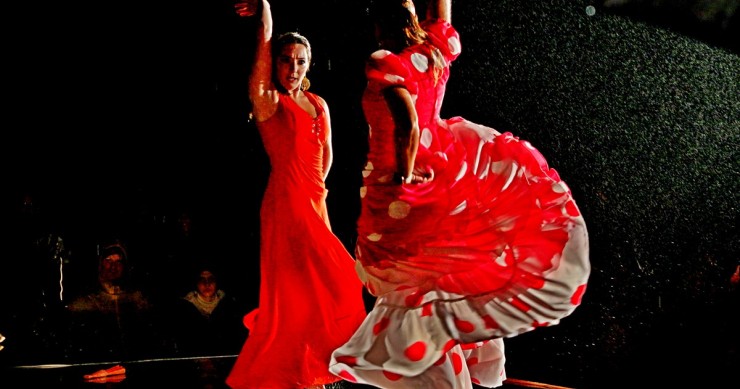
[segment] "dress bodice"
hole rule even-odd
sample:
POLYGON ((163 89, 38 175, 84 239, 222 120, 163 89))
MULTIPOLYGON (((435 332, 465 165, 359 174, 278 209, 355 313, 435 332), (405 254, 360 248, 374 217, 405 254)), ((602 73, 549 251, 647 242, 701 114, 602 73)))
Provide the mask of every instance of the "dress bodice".
POLYGON ((317 189, 323 189, 324 185, 323 180, 322 160, 323 156, 323 145, 328 135, 328 119, 316 95, 308 92, 304 92, 318 114, 314 117, 303 109, 288 95, 280 94, 277 111, 269 119, 256 123, 271 164, 271 179, 282 181, 284 185, 295 184, 310 184, 317 189))
MULTIPOLYGON (((401 86, 407 89, 414 99, 421 132, 421 140, 417 158, 422 162, 441 149, 440 142, 435 141, 449 134, 438 134, 438 122, 448 79, 450 74, 449 65, 460 55, 460 46, 459 35, 450 24, 440 19, 423 25, 429 36, 429 42, 411 46, 396 54, 386 50, 379 50, 372 54, 366 65, 366 74, 368 85, 362 99, 363 107, 370 130, 368 164, 365 170, 377 172, 366 183, 370 185, 389 181, 396 168, 394 124, 391 114, 383 97, 383 89, 394 86, 401 86), (444 61, 443 68, 435 67, 433 49, 440 54, 444 61)), ((366 179, 371 175, 365 174, 366 179)))

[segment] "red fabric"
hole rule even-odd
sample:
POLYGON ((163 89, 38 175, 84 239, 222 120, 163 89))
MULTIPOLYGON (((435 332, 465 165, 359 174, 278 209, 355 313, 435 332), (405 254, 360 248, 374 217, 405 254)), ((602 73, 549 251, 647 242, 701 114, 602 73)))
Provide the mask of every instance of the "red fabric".
POLYGON ((314 95, 307 93, 319 114, 314 120, 288 96, 281 95, 277 112, 270 119, 256 123, 271 163, 271 171, 261 208, 261 251, 260 255, 261 277, 259 309, 244 319, 250 327, 249 335, 226 381, 231 388, 292 389, 334 382, 340 379, 328 372, 331 351, 348 340, 365 316, 361 282, 355 276, 353 259, 341 242, 331 231, 325 202, 327 194, 322 177, 320 146, 327 138, 327 117, 314 95))
POLYGON ((585 224, 566 184, 532 145, 510 133, 500 134, 493 129, 461 118, 441 119, 439 115, 449 74, 449 65, 460 53, 459 35, 450 24, 439 20, 425 25, 432 45, 437 46, 448 64, 439 72, 432 65, 432 48, 427 44, 412 46, 397 54, 382 50, 374 52, 366 67, 368 85, 361 101, 370 130, 368 161, 363 173, 362 203, 355 256, 362 265, 359 272, 369 291, 378 297, 375 306, 351 340, 334 352, 330 370, 346 380, 385 388, 438 387, 469 389, 472 383, 490 387, 500 386, 505 376, 502 338, 516 335, 544 326, 556 324, 579 306, 590 272, 588 240, 585 224), (392 85, 405 87, 415 97, 421 135, 416 167, 434 169, 435 177, 430 183, 397 185, 392 179, 396 167, 394 122, 381 92, 392 85))

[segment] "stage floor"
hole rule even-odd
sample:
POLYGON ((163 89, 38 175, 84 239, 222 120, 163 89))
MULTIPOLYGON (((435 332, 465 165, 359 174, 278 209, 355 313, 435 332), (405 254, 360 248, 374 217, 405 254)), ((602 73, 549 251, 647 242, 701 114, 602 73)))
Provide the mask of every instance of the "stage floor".
MULTIPOLYGON (((151 388, 204 389, 228 389, 224 380, 235 360, 236 356, 214 356, 208 357, 145 360, 124 362, 116 361, 105 363, 66 365, 37 365, 10 367, 0 374, 0 384, 4 389, 32 387, 70 389, 83 388, 87 389, 100 388, 134 389, 151 388), (125 368, 125 374, 96 379, 85 379, 84 376, 119 364, 125 368)), ((531 387, 535 388, 568 389, 557 386, 512 379, 499 388, 508 389, 531 387)), ((326 389, 370 389, 374 387, 340 382, 326 389)))

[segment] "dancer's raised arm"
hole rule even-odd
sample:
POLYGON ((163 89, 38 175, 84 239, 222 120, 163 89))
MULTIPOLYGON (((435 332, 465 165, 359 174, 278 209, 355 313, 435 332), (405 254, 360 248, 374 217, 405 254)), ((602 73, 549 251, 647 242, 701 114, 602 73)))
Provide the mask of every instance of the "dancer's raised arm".
POLYGON ((427 6, 427 20, 441 19, 451 24, 451 0, 430 0, 427 6))
POLYGON ((258 121, 263 121, 270 117, 276 111, 278 98, 272 80, 272 56, 271 52, 273 28, 273 22, 270 5, 267 0, 244 0, 236 3, 235 8, 239 16, 246 17, 253 15, 259 12, 261 13, 260 21, 261 25, 257 30, 254 60, 249 78, 249 98, 252 103, 254 118, 258 121))

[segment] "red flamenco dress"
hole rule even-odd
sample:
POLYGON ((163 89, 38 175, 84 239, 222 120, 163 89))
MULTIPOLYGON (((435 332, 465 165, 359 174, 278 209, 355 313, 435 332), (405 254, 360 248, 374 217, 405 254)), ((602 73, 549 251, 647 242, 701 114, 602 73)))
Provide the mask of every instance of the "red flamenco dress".
MULTIPOLYGON (((503 338, 515 336, 539 327, 557 324, 580 304, 590 272, 588 238, 585 223, 566 184, 529 142, 461 118, 441 119, 439 115, 450 67, 435 75, 429 43, 407 48, 397 55, 382 49, 372 54, 366 69, 368 84, 362 103, 370 129, 368 161, 363 172, 362 203, 355 256, 358 274, 371 293, 377 297, 375 306, 352 338, 333 353, 330 370, 347 381, 387 388, 472 388, 472 384, 490 387, 500 386, 505 379, 503 338), (402 85, 415 97, 421 133, 416 167, 435 170, 434 180, 424 184, 396 184, 392 179, 396 166, 394 146, 394 123, 383 97, 384 88, 402 85)), ((449 65, 460 53, 459 35, 449 23, 437 20, 423 26, 449 65)))
POLYGON ((331 230, 325 201, 327 193, 322 176, 321 144, 328 139, 328 118, 314 94, 306 93, 319 115, 314 119, 288 96, 281 94, 277 111, 273 116, 257 125, 271 164, 271 171, 261 207, 260 288, 259 308, 245 316, 245 323, 250 329, 249 335, 226 381, 229 387, 237 389, 295 389, 335 382, 340 379, 328 371, 331 352, 347 341, 363 320, 366 314, 362 296, 363 285, 356 277, 353 258, 331 230))

